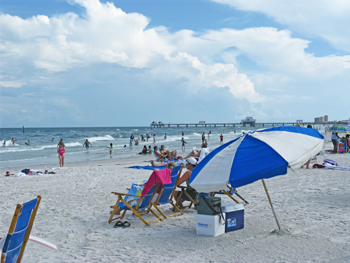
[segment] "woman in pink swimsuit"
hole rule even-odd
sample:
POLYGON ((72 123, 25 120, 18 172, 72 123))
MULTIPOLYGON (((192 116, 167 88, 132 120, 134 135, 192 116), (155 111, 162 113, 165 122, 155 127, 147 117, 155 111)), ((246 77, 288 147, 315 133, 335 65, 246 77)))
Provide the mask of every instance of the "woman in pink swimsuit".
POLYGON ((60 144, 62 145, 59 145, 59 147, 57 151, 58 154, 60 167, 63 167, 64 165, 64 156, 65 150, 64 145, 60 144))

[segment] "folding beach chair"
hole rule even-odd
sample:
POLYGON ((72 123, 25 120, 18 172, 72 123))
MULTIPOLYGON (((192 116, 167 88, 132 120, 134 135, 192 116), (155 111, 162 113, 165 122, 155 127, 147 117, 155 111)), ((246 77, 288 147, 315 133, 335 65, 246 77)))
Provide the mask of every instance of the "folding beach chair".
POLYGON ((183 164, 182 164, 172 168, 171 177, 171 183, 169 184, 164 185, 161 192, 158 197, 158 198, 155 202, 151 201, 151 203, 164 218, 166 219, 172 216, 181 215, 183 215, 182 211, 180 210, 172 200, 175 192, 176 186, 177 183, 181 175, 182 170, 183 168, 183 164), (173 207, 173 211, 177 211, 176 213, 169 215, 165 215, 158 206, 164 205, 170 203, 173 207))
POLYGON ((152 152, 155 157, 157 162, 162 162, 166 160, 167 158, 164 156, 161 158, 160 159, 152 149, 152 152))
POLYGON ((338 142, 337 147, 337 152, 340 153, 345 153, 345 142, 338 142))
POLYGON ((189 205, 181 207, 184 208, 191 208, 192 204, 196 205, 197 203, 198 198, 202 196, 209 196, 209 193, 199 193, 195 191, 192 192, 192 197, 191 195, 188 191, 188 189, 191 189, 187 186, 181 186, 181 185, 176 187, 181 190, 180 194, 176 197, 176 204, 178 207, 181 202, 181 200, 184 201, 189 201, 190 203, 189 205))
POLYGON ((124 218, 126 211, 131 210, 135 216, 136 215, 146 226, 150 226, 153 223, 160 223, 157 221, 162 221, 162 219, 152 210, 150 202, 154 196, 158 189, 159 185, 155 184, 142 199, 140 196, 127 194, 123 193, 113 192, 112 193, 119 196, 118 197, 116 204, 110 208, 113 208, 108 223, 110 223, 115 220, 120 219, 120 220, 124 218), (124 200, 123 196, 125 196, 138 197, 139 199, 137 203, 133 205, 131 205, 127 202, 124 200), (145 220, 142 216, 143 214, 151 212, 156 218, 156 219, 148 221, 145 220), (119 208, 123 211, 121 215, 117 215, 114 218, 114 214, 117 208, 119 208))
POLYGON ((37 196, 37 198, 30 201, 22 205, 18 204, 15 211, 11 224, 2 249, 1 258, 1 263, 16 262, 18 263, 21 262, 26 245, 28 241, 33 224, 40 202, 42 196, 37 196))
POLYGON ((227 189, 225 190, 224 190, 213 192, 209 195, 214 196, 218 194, 224 195, 222 194, 224 194, 231 198, 235 203, 239 203, 239 201, 238 201, 234 198, 233 197, 234 194, 240 198, 244 203, 245 204, 249 204, 249 202, 245 200, 242 196, 237 193, 237 190, 232 188, 231 186, 227 185, 227 189))

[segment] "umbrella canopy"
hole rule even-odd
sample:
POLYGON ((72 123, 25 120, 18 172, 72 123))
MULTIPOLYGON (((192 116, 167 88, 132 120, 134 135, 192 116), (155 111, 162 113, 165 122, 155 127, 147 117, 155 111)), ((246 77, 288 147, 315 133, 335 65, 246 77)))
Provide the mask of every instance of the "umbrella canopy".
POLYGON ((330 132, 343 133, 350 133, 350 129, 349 125, 337 123, 331 127, 328 131, 330 132))
POLYGON ((300 167, 312 157, 321 151, 323 147, 324 137, 317 130, 308 128, 291 126, 292 127, 278 127, 259 130, 244 134, 238 138, 231 141, 215 149, 198 164, 193 170, 191 176, 190 186, 194 188, 199 192, 211 192, 226 189, 228 182, 234 188, 248 184, 258 180, 273 177, 279 175, 286 174, 288 165, 292 168, 300 167))

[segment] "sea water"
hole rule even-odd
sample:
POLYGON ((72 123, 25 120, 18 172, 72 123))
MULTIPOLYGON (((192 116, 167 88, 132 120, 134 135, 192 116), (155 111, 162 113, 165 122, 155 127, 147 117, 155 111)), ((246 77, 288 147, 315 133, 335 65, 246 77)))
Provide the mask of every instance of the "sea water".
POLYGON ((164 145, 167 150, 177 150, 179 155, 185 157, 182 151, 181 142, 182 136, 187 143, 185 147, 187 152, 191 151, 193 147, 200 150, 202 141, 202 133, 205 132, 205 136, 210 150, 217 148, 220 144, 220 134, 223 133, 225 143, 236 138, 244 132, 254 129, 253 127, 215 127, 175 127, 171 128, 165 127, 158 128, 144 127, 102 127, 68 128, 25 128, 23 133, 23 128, 0 128, 0 167, 28 167, 32 168, 36 165, 41 164, 53 164, 58 163, 57 145, 60 139, 63 139, 66 151, 65 156, 65 161, 66 167, 71 162, 118 158, 137 156, 142 149, 144 145, 153 147, 155 145, 159 146, 164 145), (130 136, 133 134, 136 140, 139 136, 143 135, 145 140, 148 133, 152 136, 146 141, 140 141, 138 147, 133 143, 132 148, 129 147, 130 136), (86 139, 93 145, 87 150, 82 146, 86 139), (112 143, 114 148, 111 155, 108 146, 112 143), (155 134, 156 144, 153 143, 153 134, 155 134), (14 144, 11 142, 12 137, 16 140, 14 144), (30 145, 26 145, 27 141, 30 140, 30 145), (2 146, 5 139, 6 145, 2 146), (207 133, 211 133, 209 139, 207 133), (167 139, 164 138, 166 132, 167 139))

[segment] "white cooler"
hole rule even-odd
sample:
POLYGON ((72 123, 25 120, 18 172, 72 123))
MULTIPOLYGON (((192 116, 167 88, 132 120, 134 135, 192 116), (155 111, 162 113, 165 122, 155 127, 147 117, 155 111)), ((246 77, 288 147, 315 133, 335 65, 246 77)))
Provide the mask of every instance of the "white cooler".
POLYGON ((196 232, 198 235, 217 236, 225 233, 225 214, 223 214, 224 218, 224 220, 222 219, 220 215, 212 215, 196 214, 195 217, 196 228, 196 232))

